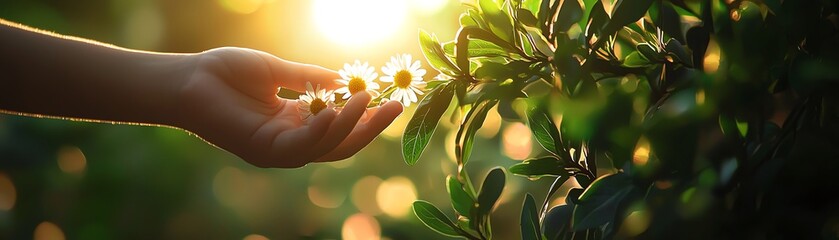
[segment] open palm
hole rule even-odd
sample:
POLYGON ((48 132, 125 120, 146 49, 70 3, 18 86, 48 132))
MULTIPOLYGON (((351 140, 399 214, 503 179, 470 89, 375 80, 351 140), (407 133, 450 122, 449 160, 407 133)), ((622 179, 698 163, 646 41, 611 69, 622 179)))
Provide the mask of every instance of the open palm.
POLYGON ((299 167, 311 162, 334 161, 350 157, 367 145, 401 113, 402 107, 398 102, 391 102, 376 108, 366 108, 372 98, 367 94, 356 94, 337 115, 333 110, 325 110, 308 119, 302 120, 297 109, 297 101, 278 98, 276 94, 280 86, 300 92, 305 91, 306 81, 327 89, 336 89, 335 79, 339 77, 336 72, 319 67, 282 60, 264 52, 240 48, 219 48, 195 55, 196 67, 182 87, 178 126, 198 135, 207 141, 230 152, 259 167, 299 167))

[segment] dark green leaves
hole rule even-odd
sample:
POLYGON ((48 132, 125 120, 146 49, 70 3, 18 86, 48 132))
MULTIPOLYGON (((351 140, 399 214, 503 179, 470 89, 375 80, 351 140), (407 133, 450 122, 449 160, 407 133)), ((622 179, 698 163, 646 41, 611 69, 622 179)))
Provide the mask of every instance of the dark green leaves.
POLYGON ((636 46, 637 51, 641 54, 647 59, 653 61, 661 61, 664 59, 663 58, 660 53, 656 50, 657 49, 648 43, 641 43, 636 46))
POLYGON ((573 228, 577 231, 601 226, 611 221, 613 221, 619 206, 624 200, 627 195, 636 190, 633 184, 630 176, 622 172, 605 176, 595 180, 581 195, 578 203, 575 208, 573 216, 573 228))
POLYGON ((446 74, 450 76, 456 76, 460 71, 446 56, 439 42, 435 36, 428 34, 425 30, 420 30, 419 34, 420 36, 420 45, 422 49, 423 53, 425 57, 428 61, 431 66, 442 73, 446 74))
POLYGON ((547 212, 543 222, 544 230, 544 234, 547 239, 564 239, 559 237, 568 231, 574 208, 574 204, 571 205, 563 205, 557 206, 552 208, 547 212))
POLYGON ((554 27, 555 33, 567 31, 573 24, 578 22, 582 18, 583 12, 582 6, 578 0, 563 0, 556 20, 554 23, 554 27))
POLYGON ((488 215, 494 206, 501 194, 505 185, 505 176, 504 171, 500 168, 493 168, 488 174, 485 178, 478 197, 478 207, 479 215, 483 216, 488 215))
POLYGON ((455 177, 449 176, 447 178, 447 187, 449 192, 453 207, 460 215, 465 216, 471 216, 471 209, 473 208, 475 201, 472 196, 469 195, 461 183, 455 177))
POLYGON ((403 157, 407 164, 412 165, 416 163, 427 145, 432 135, 435 130, 440 118, 447 108, 452 98, 454 91, 453 84, 441 85, 431 91, 421 100, 414 115, 408 123, 402 139, 402 147, 403 157))
POLYGON ((563 149, 562 142, 559 132, 552 118, 544 108, 540 106, 538 102, 534 101, 528 101, 528 108, 526 113, 529 126, 535 137, 541 146, 548 151, 560 157, 560 151, 563 149))
POLYGON ((451 221, 448 217, 432 204, 425 201, 420 200, 413 203, 413 209, 415 214, 425 225, 434 230, 444 235, 451 236, 457 236, 461 235, 456 231, 457 227, 451 221))
POLYGON ((508 169, 511 173, 537 179, 546 176, 568 176, 569 174, 565 168, 567 164, 553 156, 547 156, 545 157, 535 158, 526 160, 521 163, 516 164, 508 169))
POLYGON ((542 239, 538 216, 538 210, 533 197, 528 193, 523 204, 520 223, 521 228, 522 240, 538 240, 542 239))
POLYGON ((654 0, 619 0, 613 5, 611 18, 604 28, 604 32, 610 34, 622 28, 622 27, 634 22, 644 16, 654 0))

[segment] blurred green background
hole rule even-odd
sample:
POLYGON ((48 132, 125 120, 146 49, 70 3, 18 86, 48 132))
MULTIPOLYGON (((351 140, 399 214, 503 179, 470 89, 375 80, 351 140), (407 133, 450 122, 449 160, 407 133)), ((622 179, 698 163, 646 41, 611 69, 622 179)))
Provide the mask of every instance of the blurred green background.
MULTIPOLYGON (((413 108, 406 111, 383 135, 354 157, 341 162, 309 165, 299 169, 259 169, 178 129, 90 123, 0 115, 0 239, 303 239, 438 239, 443 237, 422 225, 411 212, 410 205, 416 199, 428 200, 453 216, 445 188, 445 176, 455 171, 453 122, 447 116, 419 164, 409 167, 401 159, 399 140, 413 108)), ((198 52, 220 46, 235 46, 259 49, 290 60, 318 64, 334 70, 358 58, 380 67, 395 53, 408 53, 422 60, 417 37, 419 27, 438 34, 441 41, 451 40, 456 30, 461 1, 443 0, 345 0, 325 1, 241 0, 77 0, 3 0, 0 4, 0 18, 57 33, 82 37, 133 49, 172 52, 198 52)), ((539 154, 529 130, 522 123, 506 123, 493 111, 479 134, 470 171, 481 180, 491 166, 509 166, 522 159, 539 154)), ((507 187, 493 218, 496 239, 513 239, 519 236, 518 218, 524 190, 542 198, 550 178, 532 182, 520 177, 509 177, 507 187)))

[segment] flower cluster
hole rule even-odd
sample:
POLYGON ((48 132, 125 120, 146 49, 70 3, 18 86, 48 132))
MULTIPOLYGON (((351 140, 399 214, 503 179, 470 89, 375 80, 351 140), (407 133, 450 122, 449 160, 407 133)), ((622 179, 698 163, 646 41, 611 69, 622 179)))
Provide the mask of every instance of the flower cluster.
POLYGON ((327 91, 318 87, 314 89, 307 82, 307 92, 299 97, 298 107, 304 119, 316 114, 322 110, 335 107, 335 94, 342 95, 341 99, 348 99, 354 94, 365 91, 371 94, 379 100, 391 100, 400 102, 406 107, 413 103, 418 101, 418 95, 422 95, 425 89, 426 83, 423 79, 427 71, 422 68, 419 60, 413 60, 411 54, 400 54, 392 57, 380 70, 385 74, 380 77, 376 70, 367 62, 361 63, 358 59, 352 64, 347 63, 338 72, 341 78, 334 80, 340 87, 333 91, 327 91), (385 83, 391 84, 380 92, 381 85, 376 80, 385 83))

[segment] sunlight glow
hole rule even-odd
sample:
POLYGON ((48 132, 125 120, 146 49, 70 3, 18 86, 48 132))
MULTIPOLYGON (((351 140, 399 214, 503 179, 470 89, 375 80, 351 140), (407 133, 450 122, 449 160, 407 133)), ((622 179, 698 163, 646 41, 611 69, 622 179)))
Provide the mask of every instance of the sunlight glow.
POLYGON ((405 0, 314 0, 312 8, 314 20, 318 30, 330 40, 336 43, 349 46, 367 45, 384 40, 395 33, 405 22, 408 12, 405 0))
POLYGON ((439 11, 444 7, 445 7, 449 0, 410 0, 412 9, 416 9, 422 12, 427 13, 435 13, 439 11))

